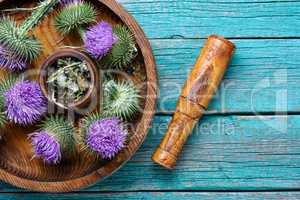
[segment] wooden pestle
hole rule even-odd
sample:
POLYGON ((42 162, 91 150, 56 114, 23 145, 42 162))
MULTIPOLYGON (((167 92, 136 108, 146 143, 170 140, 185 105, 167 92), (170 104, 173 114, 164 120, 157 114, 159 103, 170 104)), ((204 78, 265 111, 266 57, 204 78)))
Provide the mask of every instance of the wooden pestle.
POLYGON ((208 38, 208 39, 187 81, 186 82, 178 101, 175 113, 171 122, 169 125, 168 130, 164 138, 154 154, 151 160, 168 169, 173 169, 176 164, 177 158, 181 152, 182 148, 197 122, 203 115, 220 83, 229 64, 235 49, 235 45, 224 38, 213 35, 208 38))

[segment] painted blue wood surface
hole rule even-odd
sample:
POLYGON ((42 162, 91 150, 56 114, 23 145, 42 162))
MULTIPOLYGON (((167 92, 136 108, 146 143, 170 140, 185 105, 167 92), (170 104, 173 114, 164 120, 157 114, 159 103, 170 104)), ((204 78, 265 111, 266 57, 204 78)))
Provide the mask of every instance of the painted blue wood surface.
MULTIPOLYGON (((227 72, 224 80, 214 100, 210 105, 209 111, 215 113, 241 113, 249 112, 253 113, 260 112, 293 112, 300 111, 300 95, 299 91, 300 85, 300 50, 300 40, 294 39, 262 39, 258 40, 246 39, 237 39, 233 40, 237 47, 232 63, 227 72)), ((183 85, 198 56, 203 45, 204 40, 192 39, 159 39, 151 40, 157 61, 160 84, 160 99, 158 103, 158 112, 173 112, 176 106, 176 102, 181 91, 183 85)))
MULTIPOLYGON (((229 116, 207 116, 203 119, 202 123, 197 126, 187 144, 175 170, 171 172, 154 165, 150 159, 151 155, 161 139, 171 118, 170 116, 156 116, 153 126, 144 144, 131 161, 111 177, 84 191, 92 192, 129 191, 158 191, 162 190, 189 191, 199 191, 215 190, 225 191, 227 190, 240 191, 297 190, 300 186, 300 139, 299 135, 300 129, 300 116, 296 115, 292 115, 288 117, 283 115, 277 116, 250 116, 233 115, 229 116)), ((0 190, 14 192, 19 191, 14 188, 6 185, 1 185, 0 190)))
MULTIPOLYGON (((111 177, 96 185, 80 192, 62 195, 45 195, 43 199, 146 199, 284 199, 300 199, 299 192, 290 192, 300 189, 300 95, 300 21, 300 0, 294 0, 140 0, 118 0, 138 21, 150 39, 157 60, 160 83, 160 96, 157 113, 153 126, 145 143, 129 163, 111 177), (211 34, 218 34, 231 38, 237 45, 237 51, 220 90, 209 108, 209 113, 198 126, 189 140, 179 161, 177 169, 171 172, 162 169, 151 162, 150 157, 163 135, 174 111, 176 101, 184 81, 192 67, 205 38, 211 34)), ((40 194, 31 194, 3 183, 0 186, 0 199, 36 199, 41 198, 40 194)))
POLYGON ((259 38, 266 37, 299 37, 300 33, 299 18, 300 2, 296 0, 205 0, 118 0, 136 19, 142 26, 149 38, 172 38, 176 37, 193 38, 205 38, 211 34, 219 34, 228 37, 236 37, 234 38, 249 37, 259 38))
POLYGON ((30 194, 24 195, 26 194, 6 194, 0 196, 0 200, 13 200, 26 199, 37 200, 45 199, 48 200, 65 200, 69 199, 78 200, 118 200, 122 199, 143 200, 191 200, 199 199, 204 200, 230 200, 234 199, 253 200, 259 200, 263 199, 278 200, 286 199, 293 200, 298 200, 300 197, 300 192, 284 192, 252 193, 233 193, 235 192, 227 193, 209 193, 205 192, 201 193, 197 192, 193 193, 183 192, 170 192, 166 193, 162 192, 127 192, 125 193, 108 193, 102 194, 94 193, 82 194, 78 193, 74 194, 55 194, 57 195, 49 194, 30 194))

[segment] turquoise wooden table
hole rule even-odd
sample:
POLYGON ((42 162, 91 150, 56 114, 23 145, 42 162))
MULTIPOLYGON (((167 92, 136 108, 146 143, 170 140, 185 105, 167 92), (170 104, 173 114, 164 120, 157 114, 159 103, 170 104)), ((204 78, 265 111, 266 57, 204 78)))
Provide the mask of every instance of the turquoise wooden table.
POLYGON ((300 5, 300 1, 293 0, 145 0, 118 0, 138 21, 151 41, 157 63, 160 82, 160 96, 156 116, 151 130, 144 144, 134 157, 122 169, 106 180, 88 189, 68 194, 52 195, 32 193, 1 183, 0 200, 13 199, 66 199, 70 198, 86 200, 105 199, 173 199, 300 199, 300 5), (197 57, 205 39, 209 34, 219 34, 231 39, 237 46, 237 51, 220 90, 210 106, 209 111, 195 130, 187 144, 175 170, 167 171, 152 163, 150 157, 163 136, 175 108, 175 104, 183 84, 197 57))

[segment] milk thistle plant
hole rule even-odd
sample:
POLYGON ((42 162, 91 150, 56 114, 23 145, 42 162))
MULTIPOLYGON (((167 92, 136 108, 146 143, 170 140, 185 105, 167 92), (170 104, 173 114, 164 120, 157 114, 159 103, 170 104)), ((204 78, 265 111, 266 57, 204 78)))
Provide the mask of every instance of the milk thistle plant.
POLYGON ((57 4, 59 0, 44 0, 34 9, 30 17, 27 18, 24 22, 19 25, 12 19, 8 17, 3 17, 0 21, 0 63, 2 68, 15 71, 16 70, 22 70, 27 67, 27 63, 32 61, 37 58, 41 50, 41 44, 33 37, 28 34, 36 25, 38 25, 45 15, 47 15, 53 7, 57 4))
POLYGON ((8 121, 21 125, 28 126, 26 125, 31 125, 40 120, 47 110, 47 100, 43 95, 41 90, 39 84, 35 82, 25 81, 17 79, 14 75, 10 75, 0 81, 0 105, 3 105, 3 110, 8 121))
POLYGON ((108 160, 113 158, 125 147, 126 139, 128 134, 122 122, 118 119, 113 117, 108 117, 97 113, 91 115, 86 117, 81 121, 80 130, 81 142, 85 150, 102 158, 108 160))
POLYGON ((85 2, 81 0, 61 0, 61 5, 62 3, 63 8, 60 13, 56 18, 55 21, 55 25, 57 29, 62 35, 66 35, 71 33, 72 32, 76 31, 80 31, 92 23, 96 23, 96 11, 94 7, 89 3, 85 2))
POLYGON ((137 55, 137 50, 134 38, 132 34, 128 29, 127 27, 120 25, 116 25, 118 26, 114 27, 113 32, 114 36, 117 38, 117 42, 113 45, 111 52, 104 58, 103 62, 105 65, 119 69, 122 69, 132 62, 132 61, 137 55))
POLYGON ((88 29, 85 34, 83 39, 84 41, 84 46, 86 51, 93 57, 98 60, 100 60, 104 57, 110 52, 113 47, 113 45, 117 42, 117 38, 113 35, 113 30, 111 25, 105 22, 101 22, 97 24, 88 29))
POLYGON ((63 155, 68 156, 72 154, 75 150, 75 140, 74 136, 75 130, 72 124, 60 116, 51 116, 44 120, 41 125, 40 131, 33 133, 29 135, 29 139, 31 143, 34 150, 34 156, 41 159, 48 164, 56 164, 60 163, 63 155))
POLYGON ((72 32, 78 32, 84 42, 84 46, 87 52, 92 55, 96 59, 100 59, 106 55, 111 50, 112 46, 116 41, 116 39, 113 35, 112 26, 105 22, 101 22, 89 28, 87 27, 96 22, 96 9, 90 4, 81 0, 67 0, 62 2, 63 8, 59 15, 57 17, 55 21, 55 25, 57 29, 62 35, 66 35, 72 32))
POLYGON ((96 59, 100 60, 105 57, 104 64, 110 67, 115 67, 121 69, 130 63, 137 53, 133 36, 128 29, 124 26, 119 25, 114 28, 109 24, 105 22, 101 22, 88 28, 87 27, 92 24, 96 22, 96 13, 95 9, 91 4, 87 3, 82 0, 66 0, 62 2, 64 7, 61 12, 57 17, 55 21, 56 28, 62 35, 66 35, 72 32, 77 31, 81 36, 84 43, 84 47, 88 53, 96 59))
POLYGON ((104 83, 103 102, 103 111, 105 114, 109 114, 124 120, 131 120, 138 111, 139 107, 139 102, 140 96, 138 91, 134 84, 128 81, 120 81, 118 82, 114 80, 111 80, 104 83))

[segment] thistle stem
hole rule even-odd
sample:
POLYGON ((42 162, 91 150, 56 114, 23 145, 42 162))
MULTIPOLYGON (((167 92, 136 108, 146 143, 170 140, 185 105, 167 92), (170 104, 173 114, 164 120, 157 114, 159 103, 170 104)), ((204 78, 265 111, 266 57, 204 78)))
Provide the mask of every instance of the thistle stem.
POLYGON ((46 0, 42 2, 41 3, 40 5, 36 7, 38 9, 34 9, 30 17, 28 18, 20 25, 19 30, 19 34, 24 36, 40 22, 46 14, 50 12, 50 10, 60 1, 58 0, 46 0))
POLYGON ((26 11, 32 11, 37 9, 41 7, 41 5, 31 8, 17 8, 5 9, 0 12, 11 12, 26 11))

